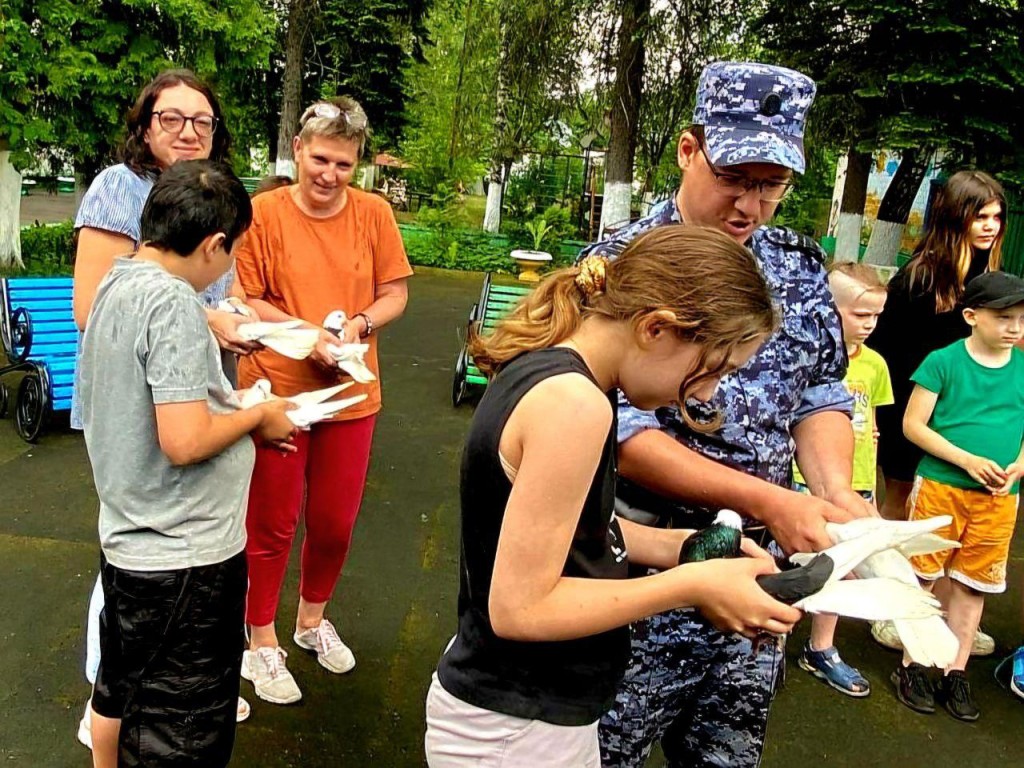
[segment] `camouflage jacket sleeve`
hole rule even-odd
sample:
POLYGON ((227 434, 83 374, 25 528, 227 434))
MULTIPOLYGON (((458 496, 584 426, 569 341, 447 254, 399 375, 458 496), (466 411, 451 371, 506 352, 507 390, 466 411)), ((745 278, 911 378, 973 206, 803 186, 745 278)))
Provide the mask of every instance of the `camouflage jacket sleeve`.
POLYGON ((839 316, 834 305, 823 265, 825 254, 812 239, 782 227, 770 227, 759 233, 764 239, 764 249, 783 248, 790 257, 784 261, 788 266, 784 281, 785 303, 789 311, 784 311, 782 321, 788 335, 805 342, 805 349, 812 350, 799 404, 793 414, 794 425, 810 415, 825 411, 840 411, 852 416, 853 400, 843 383, 848 363, 839 316))

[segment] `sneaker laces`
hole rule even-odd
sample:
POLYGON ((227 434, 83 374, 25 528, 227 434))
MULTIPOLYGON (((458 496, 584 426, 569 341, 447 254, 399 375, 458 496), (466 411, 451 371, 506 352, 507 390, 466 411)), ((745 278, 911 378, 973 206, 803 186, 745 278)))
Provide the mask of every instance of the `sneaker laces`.
POLYGON ((916 695, 926 696, 931 692, 928 680, 923 670, 914 665, 905 668, 907 678, 911 692, 916 695))
POLYGON ((950 700, 957 704, 970 704, 970 685, 966 678, 960 675, 951 674, 947 676, 947 689, 950 700))
POLYGON ((324 618, 316 629, 317 642, 320 648, 321 653, 326 656, 333 650, 344 646, 333 624, 324 618))
POLYGON ((268 673, 272 679, 276 679, 285 669, 284 661, 287 656, 287 652, 281 647, 273 648, 267 646, 256 649, 256 654, 266 668, 268 673))

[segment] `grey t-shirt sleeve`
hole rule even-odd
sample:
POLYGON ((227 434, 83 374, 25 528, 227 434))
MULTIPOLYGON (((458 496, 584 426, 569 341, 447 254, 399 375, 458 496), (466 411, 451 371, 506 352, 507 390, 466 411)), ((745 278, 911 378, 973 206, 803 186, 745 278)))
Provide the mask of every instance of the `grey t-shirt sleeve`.
POLYGON ((154 404, 206 401, 208 390, 208 370, 207 349, 209 330, 205 314, 194 293, 183 283, 173 283, 149 308, 150 318, 148 323, 143 324, 143 334, 139 346, 139 354, 145 369, 147 382, 151 389, 154 404))

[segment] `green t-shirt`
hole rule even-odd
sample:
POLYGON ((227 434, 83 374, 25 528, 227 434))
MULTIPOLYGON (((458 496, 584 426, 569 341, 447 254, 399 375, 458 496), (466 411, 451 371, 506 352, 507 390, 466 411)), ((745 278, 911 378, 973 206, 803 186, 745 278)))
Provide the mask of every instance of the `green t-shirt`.
MULTIPOLYGON (((891 405, 894 401, 890 375, 884 359, 875 351, 862 345, 858 353, 850 357, 844 384, 854 399, 852 421, 855 441, 853 467, 852 488, 858 491, 874 491, 876 484, 877 451, 873 435, 875 427, 874 407, 891 405)), ((794 464, 794 481, 805 486, 805 480, 794 464)))
MULTIPOLYGON (((914 383, 939 395, 928 426, 957 447, 972 454, 990 459, 1004 468, 1016 460, 1024 437, 1024 353, 1013 349, 1008 363, 999 368, 985 367, 973 359, 967 351, 965 339, 929 354, 911 378, 914 383)), ((961 468, 926 453, 918 466, 918 475, 957 488, 974 489, 983 488, 961 468)), ((1018 484, 1014 484, 1011 493, 1017 494, 1018 484)))

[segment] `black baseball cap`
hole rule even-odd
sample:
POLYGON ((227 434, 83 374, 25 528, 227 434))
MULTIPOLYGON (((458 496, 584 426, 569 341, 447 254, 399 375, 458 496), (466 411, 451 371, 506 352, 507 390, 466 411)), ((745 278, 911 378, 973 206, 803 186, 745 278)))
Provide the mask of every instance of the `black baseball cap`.
POLYGON ((969 308, 981 308, 1002 309, 1024 303, 1024 279, 1002 271, 985 273, 969 281, 966 287, 964 297, 964 305, 969 308))

